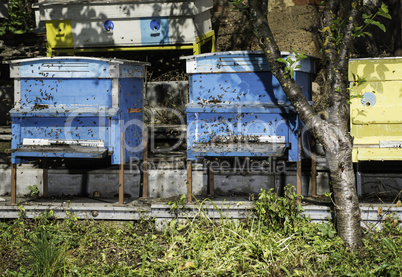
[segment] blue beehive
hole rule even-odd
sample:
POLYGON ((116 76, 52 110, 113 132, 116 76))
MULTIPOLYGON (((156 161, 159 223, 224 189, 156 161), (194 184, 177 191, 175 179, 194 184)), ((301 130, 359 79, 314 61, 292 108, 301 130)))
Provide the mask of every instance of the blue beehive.
POLYGON ((143 97, 142 90, 146 63, 122 60, 79 57, 58 57, 54 58, 39 58, 10 61, 11 77, 15 79, 15 106, 10 112, 12 120, 12 163, 19 163, 26 160, 49 157, 54 158, 99 158, 111 156, 111 164, 121 164, 121 133, 124 132, 124 163, 131 158, 142 159, 142 101, 143 97))
MULTIPOLYGON (((262 51, 237 51, 231 52, 212 53, 186 57, 187 74, 189 72, 189 102, 186 107, 187 119, 187 156, 190 161, 202 157, 248 157, 255 156, 262 157, 287 155, 289 161, 298 161, 298 131, 300 127, 299 119, 276 78, 272 74, 267 60, 262 51)), ((296 69, 294 78, 301 87, 304 94, 309 102, 311 98, 311 79, 315 69, 313 59, 305 59, 300 62, 301 68, 296 69)), ((285 58, 290 54, 282 53, 285 58)))

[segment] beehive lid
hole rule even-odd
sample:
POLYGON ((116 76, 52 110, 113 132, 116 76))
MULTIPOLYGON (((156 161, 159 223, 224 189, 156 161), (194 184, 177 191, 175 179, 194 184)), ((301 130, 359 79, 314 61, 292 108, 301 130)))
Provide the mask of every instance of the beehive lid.
MULTIPOLYGON (((103 14, 93 14, 93 17, 103 17, 112 18, 123 13, 132 17, 144 17, 167 16, 174 16, 193 15, 198 14, 213 8, 213 0, 195 0, 189 1, 167 0, 162 1, 160 0, 110 0, 106 1, 100 0, 86 0, 82 1, 78 0, 39 0, 37 6, 42 9, 52 9, 51 13, 51 17, 61 19, 67 16, 60 11, 70 6, 75 6, 79 7, 86 6, 91 6, 93 12, 100 12, 103 14), (98 11, 97 7, 101 7, 104 6, 108 6, 108 9, 102 9, 98 11), (109 7, 116 6, 116 9, 109 7)), ((51 20, 48 15, 41 14, 41 20, 51 20)), ((85 10, 78 10, 78 13, 74 16, 79 17, 83 14, 85 14, 85 10)))
POLYGON ((28 78, 108 78, 131 77, 135 77, 142 78, 144 74, 144 66, 150 65, 149 63, 129 60, 117 59, 94 58, 90 57, 65 56, 67 57, 44 57, 6 61, 5 63, 10 64, 10 78, 19 78, 23 77, 28 78), (122 66, 127 64, 131 66, 126 67, 122 66))
POLYGON ((398 80, 402 80, 402 57, 385 57, 383 58, 373 58, 351 59, 349 61, 349 66, 348 75, 349 81, 355 81, 359 78, 363 78, 367 81, 375 81, 398 80))
MULTIPOLYGON (((263 51, 227 51, 225 52, 219 52, 188 56, 180 58, 186 60, 186 67, 187 73, 210 73, 247 72, 270 71, 272 70, 265 56, 263 51)), ((294 70, 309 73, 315 73, 315 57, 309 56, 306 58, 295 64, 303 66, 294 70)), ((282 57, 293 56, 295 55, 290 52, 281 52, 282 57)))
POLYGON ((124 59, 108 58, 87 57, 73 56, 58 56, 56 57, 40 57, 24 59, 20 59, 14 60, 5 61, 3 62, 7 64, 28 63, 38 61, 52 60, 56 61, 57 60, 84 60, 101 61, 119 64, 130 63, 140 64, 143 65, 150 65, 150 63, 146 62, 137 61, 124 59))

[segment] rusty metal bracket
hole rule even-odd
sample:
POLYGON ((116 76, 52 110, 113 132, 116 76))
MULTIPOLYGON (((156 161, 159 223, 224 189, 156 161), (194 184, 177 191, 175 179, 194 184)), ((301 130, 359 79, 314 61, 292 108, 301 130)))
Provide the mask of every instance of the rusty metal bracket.
POLYGON ((142 109, 140 108, 128 108, 127 111, 129 113, 138 113, 142 112, 142 109))

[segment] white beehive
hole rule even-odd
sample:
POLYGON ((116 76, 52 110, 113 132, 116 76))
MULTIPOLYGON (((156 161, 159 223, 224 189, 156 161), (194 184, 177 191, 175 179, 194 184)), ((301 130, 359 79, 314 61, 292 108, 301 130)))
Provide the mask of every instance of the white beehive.
POLYGON ((50 48, 78 48, 101 47, 120 47, 159 46, 195 44, 206 37, 213 35, 210 17, 210 10, 213 6, 213 0, 200 0, 184 1, 170 0, 166 1, 150 0, 141 1, 137 0, 126 1, 118 0, 103 1, 95 0, 82 1, 72 0, 68 1, 52 0, 39 0, 38 5, 37 20, 46 22, 48 44, 50 48))

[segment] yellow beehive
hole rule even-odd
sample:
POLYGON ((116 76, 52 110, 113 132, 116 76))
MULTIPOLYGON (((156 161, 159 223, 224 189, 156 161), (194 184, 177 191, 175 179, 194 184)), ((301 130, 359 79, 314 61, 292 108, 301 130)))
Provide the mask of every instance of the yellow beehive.
POLYGON ((351 59, 349 63, 349 72, 348 76, 351 83, 351 97, 350 114, 351 134, 354 138, 353 157, 353 162, 375 160, 402 160, 402 57, 394 57, 390 58, 379 58, 351 59), (357 87, 357 80, 367 80, 357 87))

